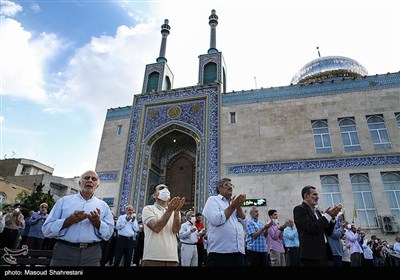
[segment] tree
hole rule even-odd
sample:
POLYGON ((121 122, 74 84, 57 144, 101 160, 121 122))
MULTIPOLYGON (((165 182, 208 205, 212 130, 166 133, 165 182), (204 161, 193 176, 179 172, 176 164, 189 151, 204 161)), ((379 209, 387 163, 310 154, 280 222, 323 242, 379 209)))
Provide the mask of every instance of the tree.
POLYGON ((21 203, 24 206, 22 207, 28 211, 33 210, 38 212, 40 204, 44 202, 48 204, 48 211, 49 213, 55 203, 54 198, 53 200, 53 195, 50 194, 50 189, 47 193, 43 193, 43 189, 44 185, 42 182, 37 185, 34 183, 33 188, 34 186, 34 190, 30 195, 27 191, 23 191, 17 194, 17 198, 21 203))

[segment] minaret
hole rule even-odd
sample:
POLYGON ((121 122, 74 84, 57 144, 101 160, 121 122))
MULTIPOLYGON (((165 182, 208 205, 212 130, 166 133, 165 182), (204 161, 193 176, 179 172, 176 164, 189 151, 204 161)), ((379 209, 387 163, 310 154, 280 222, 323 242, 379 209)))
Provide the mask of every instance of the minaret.
POLYGON ((167 60, 165 57, 166 50, 167 38, 170 33, 170 27, 168 24, 169 22, 167 18, 166 20, 165 18, 164 23, 161 27, 162 40, 160 50, 160 54, 156 61, 159 62, 167 62, 167 60))
POLYGON ((211 28, 210 33, 210 48, 208 51, 209 54, 218 52, 218 50, 216 48, 216 27, 218 24, 218 15, 217 17, 216 12, 214 9, 210 12, 212 13, 209 17, 209 24, 211 28))
POLYGON ((168 19, 164 19, 164 23, 161 27, 162 38, 159 56, 156 60, 156 63, 146 65, 144 80, 143 84, 142 93, 148 93, 171 89, 173 85, 173 81, 174 77, 170 69, 167 64, 167 59, 165 58, 166 50, 167 38, 170 33, 170 28, 168 19))
POLYGON ((210 47, 207 53, 199 56, 199 77, 198 84, 201 85, 211 84, 218 83, 221 85, 220 92, 225 93, 226 91, 226 69, 223 58, 222 53, 217 50, 216 45, 216 27, 218 24, 218 17, 215 10, 213 9, 209 17, 210 33, 210 47))

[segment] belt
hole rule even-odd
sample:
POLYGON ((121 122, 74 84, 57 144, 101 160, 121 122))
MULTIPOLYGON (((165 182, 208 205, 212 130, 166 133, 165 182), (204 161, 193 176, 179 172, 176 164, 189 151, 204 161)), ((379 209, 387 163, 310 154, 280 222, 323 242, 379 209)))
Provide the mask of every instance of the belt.
POLYGON ((181 242, 181 244, 190 245, 196 245, 196 243, 187 243, 181 242))
POLYGON ((131 239, 134 237, 132 236, 128 237, 128 236, 119 235, 117 236, 123 238, 131 239))
POLYGON ((84 243, 77 243, 67 242, 69 241, 59 239, 58 242, 65 244, 69 246, 81 248, 86 248, 94 246, 100 243, 101 242, 84 243))

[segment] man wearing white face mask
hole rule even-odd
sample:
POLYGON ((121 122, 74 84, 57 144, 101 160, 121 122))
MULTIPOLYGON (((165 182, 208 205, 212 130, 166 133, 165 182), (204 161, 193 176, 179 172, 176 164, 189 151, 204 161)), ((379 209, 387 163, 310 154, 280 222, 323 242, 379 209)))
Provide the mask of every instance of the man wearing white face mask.
POLYGON ((186 216, 187 222, 183 223, 179 232, 179 236, 181 243, 181 266, 198 266, 197 242, 202 232, 196 228, 195 223, 196 222, 195 213, 192 211, 187 211, 186 216))
POLYGON ((148 205, 143 208, 142 214, 142 218, 144 225, 144 231, 145 235, 143 259, 142 258, 141 266, 179 266, 177 236, 181 226, 180 210, 184 204, 186 198, 175 197, 171 199, 170 197, 170 193, 167 186, 163 184, 159 184, 153 189, 152 196, 155 201, 154 205, 148 205))
POLYGON ((124 256, 124 267, 128 267, 131 265, 132 257, 133 252, 136 238, 136 234, 139 230, 139 226, 136 218, 136 214, 134 210, 132 205, 128 205, 126 208, 126 214, 119 216, 117 221, 116 228, 118 231, 118 235, 116 243, 115 254, 115 260, 114 265, 115 267, 119 266, 122 256, 124 256))

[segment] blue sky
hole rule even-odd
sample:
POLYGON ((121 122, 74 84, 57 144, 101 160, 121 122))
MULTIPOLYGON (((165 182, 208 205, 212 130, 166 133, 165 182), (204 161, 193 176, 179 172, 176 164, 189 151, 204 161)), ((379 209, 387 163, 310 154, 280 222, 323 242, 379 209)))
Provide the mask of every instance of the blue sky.
POLYGON ((223 53, 227 69, 227 89, 236 91, 289 85, 294 74, 308 62, 318 57, 317 45, 322 56, 337 55, 351 57, 363 65, 371 75, 400 71, 400 2, 395 0, 347 1, 259 0, 237 1, 233 0, 153 1, 45 1, 1 1, 0 74, 1 101, 0 106, 0 158, 26 158, 35 160, 54 168, 54 175, 66 177, 78 176, 87 169, 95 169, 103 125, 107 109, 132 105, 133 95, 140 93, 146 64, 154 63, 159 54, 161 40, 160 27, 167 18, 172 29, 167 42, 166 57, 173 73, 175 88, 195 85, 197 81, 198 56, 206 53, 209 47, 209 32, 208 17, 214 8, 219 18, 217 29, 217 49, 223 53))

